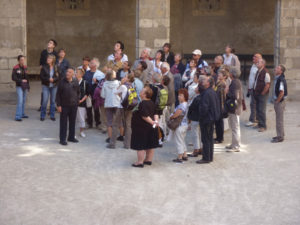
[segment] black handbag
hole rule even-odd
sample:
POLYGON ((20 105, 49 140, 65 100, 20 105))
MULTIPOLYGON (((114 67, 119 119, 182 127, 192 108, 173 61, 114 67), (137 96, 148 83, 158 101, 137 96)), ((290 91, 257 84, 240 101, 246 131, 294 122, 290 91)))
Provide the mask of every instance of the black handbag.
POLYGON ((184 117, 185 116, 181 115, 177 117, 169 120, 167 123, 167 127, 172 130, 174 131, 175 130, 179 127, 184 117))
POLYGON ((226 113, 235 113, 237 106, 237 102, 236 100, 231 98, 227 98, 225 102, 224 107, 226 113))

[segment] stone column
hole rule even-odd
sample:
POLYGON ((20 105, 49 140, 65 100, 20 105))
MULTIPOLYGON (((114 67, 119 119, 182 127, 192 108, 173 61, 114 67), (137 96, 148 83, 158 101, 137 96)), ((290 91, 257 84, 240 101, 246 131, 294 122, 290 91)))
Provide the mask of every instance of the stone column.
POLYGON ((137 44, 137 58, 139 57, 140 53, 143 48, 148 47, 152 49, 152 56, 154 56, 155 51, 162 47, 165 42, 170 42, 170 0, 137 0, 137 44))
POLYGON ((17 56, 21 54, 26 55, 26 0, 1 0, 0 3, 0 52, 0 85, 1 87, 5 86, 12 87, 11 72, 14 65, 17 64, 17 56))
POLYGON ((288 86, 290 99, 295 100, 300 100, 300 0, 281 0, 280 21, 280 58, 280 63, 285 65, 287 70, 286 73, 286 77, 288 81, 288 86))

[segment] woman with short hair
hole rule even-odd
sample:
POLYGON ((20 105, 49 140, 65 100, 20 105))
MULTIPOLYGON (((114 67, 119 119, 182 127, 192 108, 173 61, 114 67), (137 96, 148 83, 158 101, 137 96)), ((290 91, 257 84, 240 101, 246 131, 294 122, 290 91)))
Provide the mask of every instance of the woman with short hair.
POLYGON ((140 96, 142 100, 138 107, 138 110, 134 111, 133 113, 131 125, 132 129, 131 142, 131 149, 136 150, 137 152, 137 162, 131 165, 134 167, 144 168, 144 165, 152 165, 152 162, 154 154, 154 148, 158 148, 158 129, 157 131, 158 123, 158 118, 155 114, 155 105, 151 99, 153 93, 150 87, 147 86, 141 91, 140 96))
POLYGON ((66 53, 65 49, 61 48, 58 52, 58 57, 57 64, 59 75, 59 80, 61 80, 65 77, 67 69, 71 66, 70 65, 69 61, 65 58, 66 54, 66 53))
POLYGON ((173 162, 178 163, 183 163, 183 161, 187 161, 188 160, 187 153, 187 147, 185 141, 185 137, 187 132, 188 126, 187 114, 188 108, 188 102, 187 104, 188 98, 188 91, 185 89, 180 89, 178 93, 178 99, 180 104, 176 107, 174 112, 175 113, 171 114, 170 120, 174 119, 178 117, 183 117, 178 127, 173 131, 172 132, 171 137, 173 136, 176 146, 178 154, 177 158, 173 160, 173 162))
POLYGON ((164 57, 164 52, 162 50, 158 50, 156 53, 155 57, 156 58, 151 61, 153 65, 153 71, 156 73, 161 74, 161 70, 160 69, 163 62, 162 61, 164 57))

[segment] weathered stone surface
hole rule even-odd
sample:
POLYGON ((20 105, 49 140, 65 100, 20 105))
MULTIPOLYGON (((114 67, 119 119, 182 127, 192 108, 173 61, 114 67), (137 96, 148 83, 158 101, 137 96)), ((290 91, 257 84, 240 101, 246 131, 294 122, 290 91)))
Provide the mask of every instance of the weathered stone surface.
POLYGON ((0 58, 0 70, 4 69, 8 69, 8 60, 5 58, 0 58))

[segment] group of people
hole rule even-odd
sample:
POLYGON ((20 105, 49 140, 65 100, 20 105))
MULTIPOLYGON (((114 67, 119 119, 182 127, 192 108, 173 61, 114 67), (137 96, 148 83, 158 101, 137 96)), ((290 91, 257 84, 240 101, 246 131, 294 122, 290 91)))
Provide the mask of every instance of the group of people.
MULTIPOLYGON (((151 58, 151 49, 145 48, 141 53, 140 58, 131 63, 124 52, 125 46, 121 41, 116 41, 113 53, 107 57, 107 63, 100 69, 100 62, 98 58, 83 57, 81 66, 73 68, 66 58, 66 51, 62 49, 55 51, 57 44, 56 40, 50 39, 45 50, 41 51, 40 66, 41 70, 40 75, 42 86, 40 114, 40 120, 44 121, 47 114, 47 107, 50 96, 50 119, 55 121, 55 111, 60 112, 60 128, 59 132, 60 144, 66 145, 70 142, 78 142, 75 133, 77 120, 80 137, 86 137, 85 129, 96 127, 103 133, 107 133, 107 148, 115 149, 117 141, 123 141, 124 148, 137 150, 137 160, 132 166, 141 168, 152 163, 155 148, 162 147, 164 142, 168 140, 174 140, 177 151, 177 156, 173 161, 177 163, 182 163, 190 157, 197 157, 202 154, 202 159, 195 162, 200 164, 213 162, 214 145, 224 142, 224 122, 229 124, 232 134, 232 140, 230 145, 226 146, 227 152, 239 152, 241 139, 240 128, 240 114, 246 109, 242 84, 239 79, 241 72, 240 63, 238 57, 231 46, 226 46, 224 55, 216 56, 213 63, 209 64, 203 59, 201 50, 197 49, 192 52, 192 58, 184 65, 181 53, 172 53, 170 43, 165 43, 161 50, 156 51, 154 58, 151 58), (188 131, 191 132, 194 151, 188 154, 185 138, 188 131), (214 130, 216 135, 214 139, 214 130)), ((266 63, 261 54, 255 54, 253 58, 253 64, 250 72, 247 96, 251 98, 250 107, 251 111, 249 121, 246 125, 256 127, 260 133, 266 130, 266 105, 269 93, 271 79, 266 67, 266 63)), ((276 125, 277 135, 271 141, 275 143, 284 141, 283 115, 287 94, 287 87, 284 74, 285 70, 284 65, 278 65, 275 70, 275 80, 273 93, 276 116, 276 125)), ((28 117, 24 110, 27 92, 30 87, 24 56, 20 55, 18 59, 18 63, 13 69, 12 78, 16 83, 18 99, 15 121, 20 121, 28 117)))

